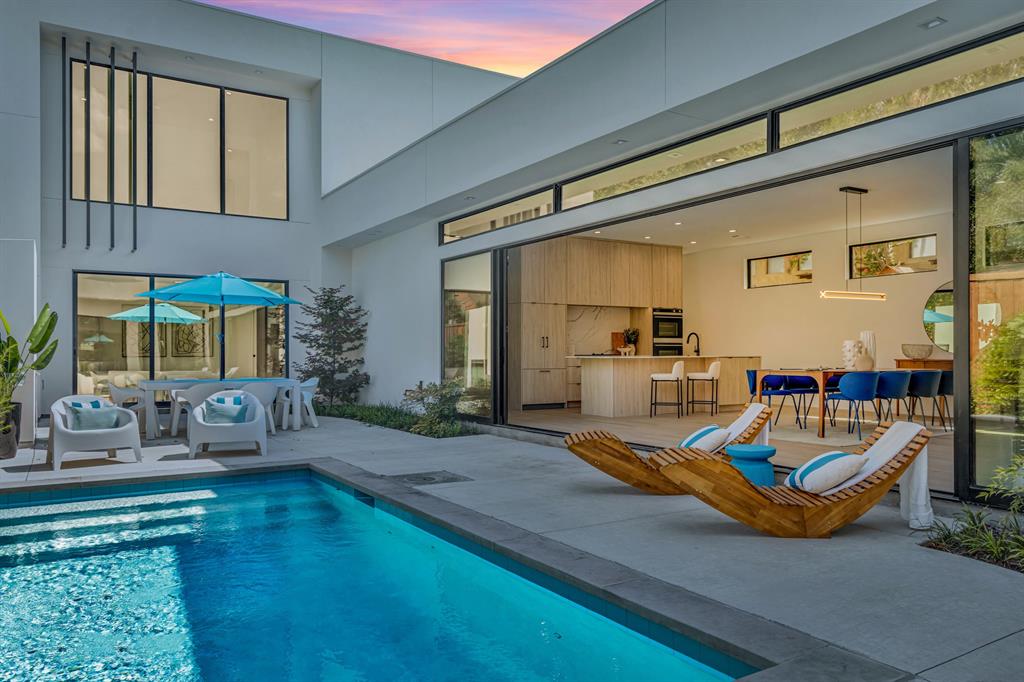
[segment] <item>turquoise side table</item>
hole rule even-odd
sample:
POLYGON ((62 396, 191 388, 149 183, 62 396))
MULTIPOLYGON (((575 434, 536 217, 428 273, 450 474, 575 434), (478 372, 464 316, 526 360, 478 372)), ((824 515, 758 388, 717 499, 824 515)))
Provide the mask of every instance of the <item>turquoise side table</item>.
POLYGON ((756 485, 770 486, 775 484, 774 470, 772 465, 768 460, 776 454, 776 447, 768 445, 744 445, 730 445, 725 448, 726 453, 731 459, 731 464, 741 472, 750 481, 756 485))

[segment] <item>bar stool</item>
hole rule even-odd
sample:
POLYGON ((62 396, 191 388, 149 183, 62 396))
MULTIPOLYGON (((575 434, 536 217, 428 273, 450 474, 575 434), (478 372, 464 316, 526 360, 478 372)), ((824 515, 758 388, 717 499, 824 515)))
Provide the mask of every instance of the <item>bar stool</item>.
POLYGON ((696 405, 707 404, 711 406, 711 414, 714 415, 718 413, 718 387, 721 368, 721 361, 713 361, 709 366, 707 372, 693 373, 686 374, 687 382, 687 413, 692 412, 693 406, 696 405), (695 397, 695 382, 710 382, 711 386, 711 400, 697 400, 695 397))
POLYGON ((649 417, 654 418, 657 406, 672 406, 676 407, 677 413, 677 418, 682 416, 683 403, 682 394, 682 383, 684 372, 684 361, 676 361, 673 365, 671 373, 654 373, 650 374, 651 386, 650 409, 649 417), (676 402, 657 402, 657 387, 659 383, 674 383, 676 386, 676 402))

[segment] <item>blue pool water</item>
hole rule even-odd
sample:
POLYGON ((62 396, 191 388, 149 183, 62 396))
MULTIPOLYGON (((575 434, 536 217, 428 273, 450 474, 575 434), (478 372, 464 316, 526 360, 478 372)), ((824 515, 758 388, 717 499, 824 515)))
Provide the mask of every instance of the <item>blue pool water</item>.
POLYGON ((45 680, 247 681, 550 680, 640 680, 711 681, 728 677, 385 512, 315 479, 284 480, 0 510, 0 680, 41 682, 45 680))

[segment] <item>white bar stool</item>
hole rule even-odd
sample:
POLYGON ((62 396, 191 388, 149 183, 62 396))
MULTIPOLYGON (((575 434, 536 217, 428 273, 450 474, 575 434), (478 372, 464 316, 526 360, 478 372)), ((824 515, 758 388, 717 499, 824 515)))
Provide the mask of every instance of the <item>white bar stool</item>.
POLYGON ((721 369, 721 361, 713 361, 708 367, 708 372, 690 373, 686 375, 687 383, 687 411, 692 413, 694 405, 702 405, 706 404, 711 406, 711 412, 712 416, 718 413, 718 388, 721 369), (695 393, 696 386, 695 382, 711 382, 711 400, 696 400, 695 393))
POLYGON ((682 384, 684 376, 684 361, 675 361, 671 373, 654 373, 650 374, 651 384, 650 411, 649 417, 654 418, 657 406, 676 406, 677 418, 682 416, 683 407, 682 384), (659 383, 674 383, 676 387, 676 402, 659 402, 657 399, 657 388, 659 383))

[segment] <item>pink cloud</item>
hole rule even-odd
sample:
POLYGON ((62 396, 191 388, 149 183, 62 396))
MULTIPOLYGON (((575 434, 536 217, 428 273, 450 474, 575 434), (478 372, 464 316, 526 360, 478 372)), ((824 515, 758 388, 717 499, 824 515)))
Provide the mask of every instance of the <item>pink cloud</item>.
POLYGON ((520 76, 526 75, 563 54, 647 4, 645 0, 203 0, 209 4, 461 63, 520 76))

